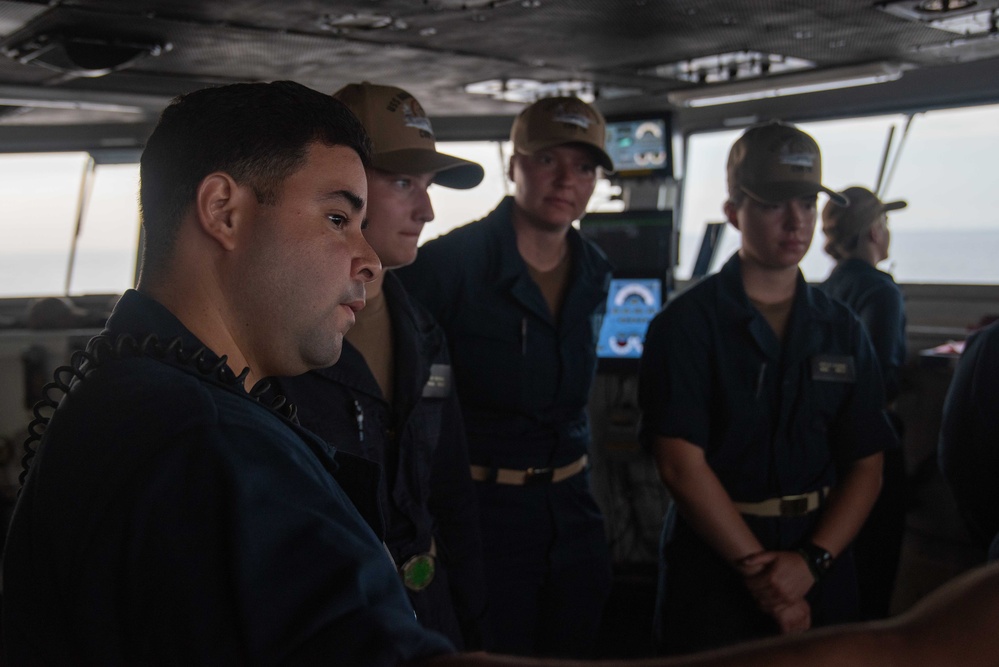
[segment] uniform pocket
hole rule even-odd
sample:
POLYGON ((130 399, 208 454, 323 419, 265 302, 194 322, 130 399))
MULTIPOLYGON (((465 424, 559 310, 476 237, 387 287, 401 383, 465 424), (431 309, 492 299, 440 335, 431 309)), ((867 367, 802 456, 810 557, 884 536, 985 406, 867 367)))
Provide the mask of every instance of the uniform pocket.
POLYGON ((456 327, 452 347, 452 361, 457 383, 463 402, 479 407, 506 406, 520 401, 524 360, 525 335, 529 335, 529 331, 525 332, 522 318, 500 318, 481 311, 476 311, 467 314, 456 327))

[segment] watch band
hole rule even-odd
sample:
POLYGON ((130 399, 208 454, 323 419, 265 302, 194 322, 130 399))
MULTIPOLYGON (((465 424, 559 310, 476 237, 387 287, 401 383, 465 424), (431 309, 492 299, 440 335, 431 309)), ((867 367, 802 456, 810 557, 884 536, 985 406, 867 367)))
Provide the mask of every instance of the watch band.
POLYGON ((822 579, 827 573, 833 564, 835 560, 832 554, 827 550, 809 541, 801 544, 796 550, 804 559, 816 582, 822 579))

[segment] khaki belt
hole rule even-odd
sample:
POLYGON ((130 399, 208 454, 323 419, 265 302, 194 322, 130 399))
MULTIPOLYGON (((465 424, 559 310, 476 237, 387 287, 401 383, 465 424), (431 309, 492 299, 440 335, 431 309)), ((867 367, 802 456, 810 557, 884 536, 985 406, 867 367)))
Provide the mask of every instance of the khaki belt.
POLYGON ((584 454, 579 459, 561 467, 553 468, 531 468, 524 470, 497 468, 475 465, 470 466, 471 478, 476 481, 519 486, 538 484, 555 483, 563 481, 583 471, 588 463, 588 457, 584 454))
POLYGON ((436 568, 436 546, 435 541, 432 537, 429 552, 412 555, 399 569, 405 587, 410 590, 418 592, 424 590, 433 580, 436 568))
POLYGON ((803 494, 791 495, 769 499, 757 502, 734 502, 733 504, 740 513, 760 517, 799 517, 804 516, 818 509, 829 491, 829 486, 823 489, 803 494))

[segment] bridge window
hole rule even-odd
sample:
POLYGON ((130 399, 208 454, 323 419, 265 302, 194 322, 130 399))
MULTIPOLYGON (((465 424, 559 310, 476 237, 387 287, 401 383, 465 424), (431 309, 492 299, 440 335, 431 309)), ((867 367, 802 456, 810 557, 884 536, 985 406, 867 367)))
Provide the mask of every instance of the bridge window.
MULTIPOLYGON (((107 157, 98 159, 90 176, 86 176, 91 156, 86 153, 63 153, 55 154, 0 154, 0 199, 5 205, 0 220, 0 297, 97 294, 117 294, 134 285, 139 240, 138 187, 138 163, 112 164, 107 157), (81 191, 87 178, 92 178, 88 203, 85 207, 67 292, 66 287, 81 191)), ((510 152, 509 142, 482 141, 474 142, 439 142, 438 150, 478 162, 487 172, 481 185, 471 190, 457 190, 433 186, 431 190, 437 219, 425 227, 420 243, 487 214, 512 189, 505 176, 510 152)), ((600 181, 590 208, 604 210, 621 204, 612 200, 612 187, 605 181, 600 181)))
POLYGON ((436 186, 431 186, 431 196, 436 218, 425 226, 420 238, 420 244, 444 234, 457 227, 482 217, 492 210, 504 195, 512 191, 506 180, 506 167, 511 150, 509 142, 487 141, 466 142, 438 142, 436 147, 438 151, 476 162, 483 167, 485 175, 481 184, 472 189, 460 190, 436 186))
MULTIPOLYGON (((995 186, 990 159, 999 152, 999 105, 935 111, 915 115, 906 133, 908 117, 899 115, 807 123, 800 126, 816 138, 823 151, 824 184, 837 189, 859 184, 874 189, 890 131, 893 135, 892 149, 882 176, 885 186, 883 200, 906 199, 910 208, 891 215, 892 244, 889 258, 881 266, 902 283, 999 284, 999 266, 994 259, 999 251, 999 220, 990 196, 995 186)), ((726 196, 725 165, 728 149, 742 131, 726 131, 689 136, 681 218, 681 239, 678 278, 689 277, 706 222, 724 220, 720 209, 726 196)), ((801 266, 808 281, 822 281, 834 264, 822 250, 824 238, 818 225, 811 247, 801 266)), ((739 246, 739 233, 728 225, 715 260, 714 270, 739 246)))
POLYGON ((139 234, 137 194, 138 164, 90 164, 91 156, 86 153, 62 153, 58 154, 0 154, 0 200, 4 204, 0 216, 0 297, 120 293, 133 285, 139 234), (81 192, 85 193, 86 202, 76 242, 75 257, 70 275, 70 257, 73 250, 81 192))

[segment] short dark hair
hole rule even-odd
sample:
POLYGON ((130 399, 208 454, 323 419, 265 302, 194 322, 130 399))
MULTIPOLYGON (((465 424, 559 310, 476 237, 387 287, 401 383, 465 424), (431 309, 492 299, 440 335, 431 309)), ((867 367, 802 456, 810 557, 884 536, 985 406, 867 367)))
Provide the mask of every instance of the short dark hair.
POLYGON ((176 98, 163 112, 143 151, 140 161, 140 207, 145 234, 143 269, 158 270, 170 255, 181 220, 194 201, 199 184, 209 174, 218 171, 227 173, 240 183, 250 186, 261 203, 273 203, 284 180, 303 164, 310 144, 317 142, 330 146, 345 146, 357 152, 365 166, 369 164, 370 142, 362 125, 347 107, 330 96, 290 81, 269 83, 243 83, 203 89, 176 98))

